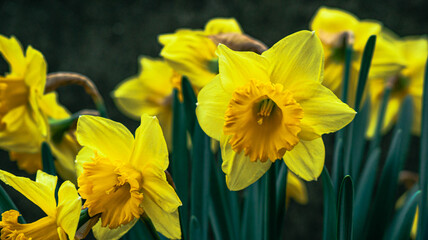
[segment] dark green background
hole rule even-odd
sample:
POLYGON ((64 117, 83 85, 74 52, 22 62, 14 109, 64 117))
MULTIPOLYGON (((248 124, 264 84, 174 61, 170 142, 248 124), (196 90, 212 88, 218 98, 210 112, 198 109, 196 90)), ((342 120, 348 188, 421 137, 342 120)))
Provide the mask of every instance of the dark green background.
MULTIPOLYGON (((126 117, 120 113, 113 103, 110 94, 117 84, 128 77, 138 73, 138 56, 145 55, 155 57, 159 54, 161 48, 156 39, 159 34, 172 32, 179 28, 202 28, 209 19, 216 17, 235 17, 245 32, 270 46, 290 33, 309 28, 309 23, 314 13, 322 5, 341 8, 353 13, 362 19, 376 19, 401 36, 412 35, 421 35, 428 32, 428 1, 424 0, 407 1, 399 0, 375 1, 371 0, 357 1, 311 1, 307 0, 297 1, 251 1, 237 0, 151 1, 0 1, 0 34, 7 36, 14 35, 19 39, 24 47, 31 45, 43 53, 48 64, 48 72, 69 71, 81 73, 91 78, 98 87, 105 100, 110 117, 114 120, 121 122, 134 131, 139 123, 126 117)), ((320 239, 322 227, 322 191, 320 182, 312 182, 307 184, 309 192, 309 203, 306 207, 291 203, 285 227, 287 239, 320 239)), ((67 87, 59 90, 60 100, 72 113, 84 108, 94 108, 91 100, 80 87, 67 87)), ((17 174, 22 174, 13 163, 8 162, 6 153, 1 154, 1 169, 5 169, 17 174)), ((31 205, 17 195, 12 195, 19 208, 24 209, 31 205)), ((332 140, 331 136, 326 136, 327 165, 330 161, 332 140)), ((23 210, 24 217, 30 220, 36 220, 39 214, 23 210)), ((7 70, 4 61, 0 60, 0 70, 7 70)))

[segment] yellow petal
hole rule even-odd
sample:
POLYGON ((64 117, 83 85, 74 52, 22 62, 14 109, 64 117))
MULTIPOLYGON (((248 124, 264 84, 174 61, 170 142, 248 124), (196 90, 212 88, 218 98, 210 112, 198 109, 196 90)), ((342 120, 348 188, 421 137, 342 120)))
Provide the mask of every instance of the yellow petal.
POLYGON ((91 162, 94 157, 95 157, 95 153, 91 148, 87 147, 83 147, 79 152, 76 157, 76 162, 75 160, 76 168, 76 174, 78 178, 83 172, 83 164, 87 162, 91 162))
POLYGON ((38 169, 36 177, 36 182, 48 186, 51 191, 55 191, 57 182, 57 177, 46 173, 38 169))
POLYGON ((306 98, 307 99, 301 98, 297 101, 303 109, 304 116, 300 123, 301 131, 299 134, 299 138, 306 140, 312 140, 324 134, 337 131, 351 122, 355 116, 356 112, 347 105, 338 99, 329 89, 318 83, 313 83, 304 85, 307 89, 306 92, 313 92, 313 95, 306 98))
POLYGON ((427 37, 423 36, 424 37, 418 37, 412 36, 414 37, 406 37, 400 44, 400 48, 408 64, 407 68, 408 67, 411 67, 419 65, 424 65, 425 62, 427 58, 428 50, 428 42, 427 37))
POLYGON ((240 26, 237 21, 233 18, 225 19, 227 18, 214 18, 216 19, 212 19, 205 25, 205 29, 204 32, 209 35, 214 35, 224 33, 242 33, 241 27, 240 26))
POLYGON ((108 228, 110 227, 102 227, 101 222, 102 221, 98 221, 96 225, 92 228, 94 235, 96 239, 104 239, 115 240, 119 239, 131 229, 136 223, 139 219, 133 219, 132 221, 127 224, 119 226, 120 227, 113 229, 108 228))
POLYGON ((28 106, 21 106, 11 110, 9 113, 4 116, 2 120, 5 125, 6 123, 6 128, 4 131, 0 131, 0 145, 5 149, 11 151, 33 153, 39 152, 41 144, 45 139, 41 136, 39 129, 35 123, 31 115, 28 110, 28 106))
POLYGON ((57 225, 61 227, 69 237, 69 239, 73 239, 76 232, 79 220, 81 208, 82 206, 81 199, 78 194, 74 185, 69 181, 65 181, 60 187, 58 193, 57 221, 57 225))
MULTIPOLYGON (((52 217, 56 217, 56 202, 54 194, 55 192, 55 188, 52 188, 52 183, 48 181, 42 181, 44 183, 35 182, 28 178, 22 177, 18 177, 5 171, 0 170, 0 179, 5 183, 9 185, 22 194, 28 199, 34 203, 42 209, 48 216, 52 217), (48 185, 43 184, 46 182, 48 185)), ((44 175, 40 175, 45 177, 45 180, 49 178, 44 175)))
POLYGON ((152 222, 156 230, 162 234, 166 237, 170 239, 181 239, 181 234, 179 218, 178 210, 171 213, 165 211, 151 199, 148 197, 142 201, 142 206, 144 210, 152 222))
POLYGON ((196 111, 197 118, 199 123, 206 134, 215 139, 219 141, 221 134, 223 131, 224 120, 225 122, 224 116, 228 105, 231 99, 232 95, 225 91, 221 84, 219 75, 218 75, 200 91, 198 95, 198 101, 196 111))
POLYGON ((271 81, 274 83, 281 83, 284 87, 292 92, 293 87, 300 84, 303 81, 313 81, 322 82, 324 55, 323 48, 320 41, 314 32, 304 31, 300 31, 284 38, 278 42, 271 48, 263 53, 262 56, 264 56, 270 61, 270 67, 269 71, 271 76, 271 81))
POLYGON ((10 160, 15 161, 16 161, 19 168, 19 169, 24 170, 29 174, 33 174, 37 172, 37 170, 42 169, 42 163, 41 154, 40 152, 34 153, 29 153, 15 152, 11 151, 9 152, 10 160))
POLYGON ((66 118, 70 116, 70 114, 67 109, 58 102, 58 97, 56 92, 53 92, 43 95, 39 102, 38 101, 40 108, 41 108, 43 113, 47 115, 49 118, 58 119, 62 119, 66 118))
POLYGON ((222 136, 220 140, 221 150, 223 162, 222 165, 222 169, 226 176, 226 183, 229 189, 233 191, 241 190, 247 187, 252 184, 256 181, 263 176, 270 167, 272 163, 271 161, 262 162, 260 161, 252 162, 249 157, 245 156, 243 150, 240 154, 233 151, 229 142, 231 136, 222 136))
POLYGON ((188 77, 191 83, 197 87, 200 88, 207 84, 215 75, 215 74, 210 71, 208 67, 208 62, 216 57, 215 52, 216 46, 211 39, 203 35, 191 33, 193 34, 180 34, 172 41, 167 44, 162 50, 160 54, 171 67, 180 74, 188 77))
POLYGON ((141 121, 140 125, 136 131, 136 135, 134 147, 130 162, 136 170, 137 169, 143 173, 146 166, 154 166, 159 169, 163 171, 167 169, 169 163, 168 156, 168 151, 164 137, 158 121, 156 117, 152 117, 145 114, 141 116, 141 121))
POLYGON ((73 183, 77 184, 77 179, 75 165, 75 160, 78 153, 81 147, 77 142, 77 141, 73 135, 72 137, 69 133, 65 133, 59 143, 50 142, 52 153, 55 157, 57 161, 55 162, 55 166, 59 176, 63 179, 68 179, 73 183))
POLYGON ((21 46, 18 40, 14 37, 13 36, 9 38, 0 35, 0 51, 5 59, 9 64, 11 69, 9 74, 6 76, 11 77, 23 77, 25 73, 26 69, 26 66, 24 54, 21 46))
MULTIPOLYGON (((143 193, 145 197, 149 197, 159 206, 165 211, 171 213, 177 210, 178 207, 182 205, 181 202, 172 186, 168 183, 166 177, 165 172, 161 170, 154 167, 146 167, 143 173, 143 177, 144 181, 143 186, 143 193)), ((142 200, 145 201, 145 199, 142 200)))
POLYGON ((154 59, 147 57, 142 56, 140 59, 141 72, 139 76, 142 83, 145 87, 150 89, 158 95, 167 96, 171 94, 173 87, 172 81, 171 80, 174 76, 174 72, 172 68, 163 60, 159 59, 154 59))
POLYGON ((353 29, 356 24, 358 23, 358 19, 354 16, 348 12, 337 9, 330 8, 324 7, 320 7, 311 22, 311 29, 316 32, 323 31, 331 33, 336 33, 344 31, 353 29))
POLYGON ((217 49, 217 53, 219 60, 219 70, 220 74, 221 84, 223 88, 228 94, 232 94, 235 89, 246 84, 251 80, 265 82, 269 81, 268 72, 267 74, 268 65, 268 61, 261 56, 253 52, 240 52, 231 50, 226 45, 220 44, 217 49))
POLYGON ((46 76, 47 68, 46 63, 42 54, 38 51, 29 46, 27 49, 26 54, 27 70, 25 76, 25 81, 27 85, 35 89, 40 95, 43 95, 46 81, 46 76))
POLYGON ((308 201, 307 190, 305 185, 303 181, 292 173, 293 172, 289 172, 287 175, 286 198, 292 198, 297 202, 300 204, 306 204, 308 201))
POLYGON ((398 42, 389 40, 385 38, 380 34, 377 39, 372 61, 372 64, 370 68, 370 78, 377 77, 389 77, 394 74, 398 73, 406 64, 405 58, 400 50, 398 42))
POLYGON ((301 140, 291 151, 287 151, 284 157, 284 161, 289 169, 295 174, 303 179, 307 181, 317 180, 322 171, 324 165, 325 155, 325 151, 323 142, 322 138, 318 138, 310 141, 301 140))
MULTIPOLYGON (((371 35, 377 35, 381 32, 382 24, 376 21, 370 20, 366 20, 360 22, 354 27, 353 32, 355 39, 355 41, 353 45, 354 51, 358 51, 362 53, 368 39, 371 35)), ((378 45, 378 43, 375 44, 378 45)))
POLYGON ((139 78, 130 78, 119 85, 119 86, 112 94, 116 104, 120 110, 128 116, 134 119, 139 119, 142 114, 144 113, 152 115, 156 115, 160 113, 162 109, 161 104, 163 100, 162 96, 159 96, 155 94, 149 89, 144 86, 139 78))
POLYGON ((94 116, 81 116, 78 121, 76 133, 78 142, 83 146, 87 146, 96 151, 100 154, 107 157, 111 160, 121 162, 126 161, 130 158, 134 143, 134 139, 133 136, 126 127, 119 123, 108 119, 94 116))

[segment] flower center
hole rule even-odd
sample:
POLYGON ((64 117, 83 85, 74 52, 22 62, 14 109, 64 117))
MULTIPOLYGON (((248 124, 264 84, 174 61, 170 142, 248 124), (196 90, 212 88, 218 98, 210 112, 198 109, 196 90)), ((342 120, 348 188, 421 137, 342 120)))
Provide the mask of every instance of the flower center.
POLYGON ((267 98, 268 99, 263 99, 260 103, 260 109, 257 115, 259 118, 257 121, 258 124, 261 125, 263 124, 263 119, 269 117, 272 111, 275 106, 275 104, 271 99, 267 98))
POLYGON ((109 226, 112 229, 128 223, 135 218, 139 218, 143 211, 140 205, 143 199, 143 195, 141 192, 141 186, 142 178, 141 174, 130 166, 119 166, 108 159, 97 155, 92 161, 83 165, 84 170, 82 175, 78 178, 79 193, 86 201, 83 207, 88 207, 89 215, 92 216, 101 213, 101 222, 103 227, 109 226))
POLYGON ((229 142, 235 152, 245 151, 245 155, 249 156, 251 161, 267 161, 268 159, 272 161, 282 158, 286 151, 292 150, 295 145, 300 141, 297 135, 300 131, 300 120, 303 116, 303 111, 301 107, 294 99, 290 91, 284 90, 282 84, 262 83, 252 80, 246 85, 238 89, 234 92, 225 114, 225 124, 223 128, 224 134, 232 136, 229 142))
POLYGON ((13 240, 18 239, 22 240, 29 239, 37 240, 46 239, 60 239, 58 235, 57 227, 58 227, 54 218, 48 216, 42 218, 35 222, 27 224, 21 224, 17 222, 19 214, 20 213, 14 210, 10 210, 3 213, 2 218, 0 222, 1 234, 1 239, 7 239, 13 240))

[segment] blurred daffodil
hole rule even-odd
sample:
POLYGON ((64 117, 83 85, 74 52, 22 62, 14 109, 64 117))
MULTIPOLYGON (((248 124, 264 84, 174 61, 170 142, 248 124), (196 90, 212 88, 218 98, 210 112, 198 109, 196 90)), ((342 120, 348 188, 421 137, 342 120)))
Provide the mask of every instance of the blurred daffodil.
POLYGON ((20 168, 30 173, 34 173, 41 168, 41 155, 40 148, 43 141, 49 142, 54 155, 58 161, 56 162, 58 173, 65 179, 69 179, 76 183, 74 164, 75 157, 80 147, 75 139, 67 132, 60 141, 53 142, 50 136, 49 122, 50 118, 55 120, 68 118, 70 115, 65 108, 60 105, 57 101, 57 97, 55 92, 44 94, 47 68, 42 53, 28 46, 25 56, 19 43, 14 37, 8 38, 0 35, 0 51, 5 59, 10 64, 10 73, 0 77, 0 147, 10 151, 10 156, 12 160, 16 160, 20 168))
POLYGON ((268 50, 259 55, 253 52, 236 52, 223 45, 219 45, 217 52, 219 59, 219 75, 202 89, 198 96, 197 117, 202 128, 209 136, 220 141, 223 163, 222 168, 225 173, 228 187, 232 190, 239 190, 245 188, 260 178, 270 167, 273 162, 282 158, 293 173, 308 181, 317 179, 321 172, 324 164, 324 147, 321 135, 339 130, 353 119, 355 112, 340 100, 328 89, 322 85, 323 65, 323 48, 318 38, 313 32, 302 31, 284 38, 268 50))
POLYGON ((121 83, 112 94, 116 104, 123 113, 132 118, 138 120, 140 119, 142 114, 145 114, 157 116, 162 127, 163 132, 169 147, 171 146, 172 110, 172 96, 174 87, 181 90, 181 76, 177 73, 166 63, 162 60, 158 59, 151 59, 143 56, 140 60, 140 64, 141 70, 139 75, 130 78, 121 83))
POLYGON ((295 200, 297 203, 302 204, 307 204, 308 200, 308 196, 306 187, 303 181, 290 171, 287 175, 286 199, 286 201, 287 207, 291 199, 295 200))
POLYGON ((235 19, 223 19, 217 18, 209 21, 206 25, 204 30, 196 30, 182 29, 172 34, 159 35, 159 42, 164 46, 160 54, 171 67, 180 74, 188 77, 191 83, 198 88, 205 86, 217 74, 218 68, 217 57, 215 53, 217 45, 217 42, 213 41, 211 37, 227 33, 237 33, 241 35, 242 31, 235 19))
POLYGON ((168 166, 168 150, 160 127, 156 118, 144 114, 141 118, 141 125, 136 131, 135 139, 128 129, 121 124, 101 117, 81 116, 78 121, 77 130, 77 139, 83 147, 76 159, 79 178, 78 182, 80 194, 86 201, 83 207, 87 207, 90 216, 101 214, 101 223, 94 230, 97 236, 110 233, 107 228, 114 230, 118 228, 117 234, 123 234, 123 229, 129 229, 140 217, 144 213, 150 218, 157 230, 167 237, 176 239, 181 237, 178 215, 178 208, 181 202, 171 185, 167 182, 165 172, 168 166))
POLYGON ((367 137, 372 137, 374 134, 382 100, 386 85, 391 85, 391 91, 386 110, 382 128, 382 132, 386 132, 392 127, 396 120, 402 103, 407 95, 411 96, 413 101, 413 113, 412 134, 420 135, 421 125, 422 101, 422 96, 424 72, 426 62, 428 55, 428 42, 426 38, 422 37, 409 37, 402 40, 391 38, 391 41, 395 41, 395 46, 401 53, 407 66, 399 72, 386 78, 377 78, 369 81, 369 86, 371 105, 371 112, 369 125, 367 133, 367 137))
POLYGON ((21 224, 17 222, 19 214, 16 210, 10 210, 2 213, 2 218, 0 222, 1 234, 1 239, 31 239, 36 240, 53 239, 51 240, 59 239, 63 240, 67 239, 74 239, 75 234, 78 224, 82 204, 74 185, 68 181, 64 182, 60 187, 58 193, 58 204, 55 198, 55 190, 57 182, 57 178, 38 170, 35 182, 27 178, 14 176, 13 174, 0 170, 0 179, 7 184, 11 186, 43 210, 48 215, 32 223, 25 224, 21 224))
POLYGON ((372 60, 369 77, 382 77, 387 76, 401 69, 404 63, 399 52, 391 42, 381 36, 382 27, 382 23, 372 20, 361 20, 349 13, 341 10, 322 7, 317 11, 311 23, 311 29, 315 31, 323 44, 325 56, 325 67, 323 84, 333 91, 337 96, 341 96, 341 87, 344 73, 345 53, 346 45, 352 45, 353 53, 350 67, 348 101, 352 106, 355 99, 355 93, 357 85, 360 64, 365 45, 369 37, 373 34, 377 36, 376 46, 372 60))

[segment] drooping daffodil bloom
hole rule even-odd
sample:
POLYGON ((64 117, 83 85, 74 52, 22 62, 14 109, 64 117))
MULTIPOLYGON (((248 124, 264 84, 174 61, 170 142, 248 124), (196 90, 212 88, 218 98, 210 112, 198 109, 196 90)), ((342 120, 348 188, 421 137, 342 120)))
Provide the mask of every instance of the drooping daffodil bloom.
POLYGON ((165 173, 169 163, 167 147, 157 118, 142 114, 140 127, 136 130, 135 139, 128 129, 121 124, 104 118, 91 116, 81 116, 78 121, 77 128, 77 139, 83 147, 79 153, 76 160, 79 178, 78 179, 79 193, 86 201, 84 205, 88 210, 90 216, 100 215, 101 223, 94 228, 94 235, 102 239, 103 234, 111 233, 109 229, 113 230, 118 235, 109 238, 117 238, 130 228, 140 217, 144 213, 149 217, 158 231, 168 238, 179 239, 181 235, 178 214, 178 208, 181 202, 172 186, 167 181, 165 173))
POLYGON ((202 129, 211 137, 220 141, 223 162, 222 168, 226 175, 226 182, 230 190, 239 190, 245 188, 263 176, 275 160, 283 158, 289 169, 298 176, 308 181, 317 179, 323 169, 325 151, 321 135, 339 130, 349 123, 355 115, 355 111, 342 102, 327 88, 322 85, 323 67, 323 50, 320 40, 313 32, 301 31, 282 39, 271 48, 260 55, 253 52, 242 52, 234 51, 223 45, 219 45, 217 52, 219 59, 219 75, 204 87, 198 95, 197 116, 202 129))
POLYGON ((164 34, 159 36, 159 42, 164 46, 160 54, 173 69, 180 74, 188 77, 193 86, 200 88, 206 85, 216 75, 218 70, 217 57, 215 53, 217 45, 210 37, 221 34, 230 33, 237 33, 241 35, 242 31, 235 19, 225 19, 217 18, 209 21, 203 30, 199 30, 181 29, 172 34, 164 34))
POLYGON ((425 72, 425 66, 428 56, 428 42, 426 37, 408 37, 401 40, 391 36, 391 41, 395 41, 395 46, 401 53, 406 67, 397 73, 386 78, 377 78, 369 81, 369 88, 371 104, 371 110, 369 126, 367 132, 367 137, 372 137, 375 131, 384 93, 386 84, 392 84, 391 91, 388 102, 381 131, 384 132, 388 131, 396 121, 403 101, 408 96, 412 97, 413 107, 413 113, 412 134, 420 135, 421 125, 423 80, 425 72))
POLYGON ((139 120, 142 114, 146 114, 156 116, 158 118, 169 147, 171 146, 172 110, 173 90, 174 88, 181 89, 181 76, 177 73, 164 61, 160 59, 153 59, 146 57, 142 57, 140 60, 140 65, 141 69, 139 75, 130 78, 121 83, 112 94, 116 104, 120 110, 128 116, 134 119, 139 120))
POLYGON ((70 181, 66 181, 59 187, 58 196, 58 204, 55 198, 55 192, 57 181, 57 177, 50 175, 39 170, 36 177, 36 181, 23 177, 19 177, 4 171, 0 170, 0 180, 9 185, 19 192, 43 210, 48 215, 34 222, 26 224, 22 224, 18 223, 19 212, 15 210, 10 210, 2 213, 2 218, 0 222, 1 234, 1 239, 28 239, 39 240, 50 239, 54 240, 57 239, 66 240, 68 234, 68 239, 74 239, 75 234, 78 224, 82 203, 75 187, 70 181))
POLYGON ((34 173, 41 168, 41 145, 43 141, 48 142, 52 149, 53 154, 57 160, 55 163, 59 174, 62 177, 76 182, 74 163, 75 157, 80 147, 75 139, 71 135, 67 133, 58 141, 52 141, 50 135, 49 120, 52 119, 56 120, 68 118, 70 115, 66 109, 58 103, 55 91, 44 95, 45 88, 47 67, 43 55, 38 51, 29 46, 26 51, 25 56, 19 42, 14 37, 8 38, 0 35, 0 51, 4 58, 9 63, 10 69, 10 73, 0 77, 0 147, 10 152, 11 159, 17 161, 19 167, 29 173, 34 173))
POLYGON ((316 13, 311 22, 311 28, 319 37, 323 45, 325 56, 325 67, 323 84, 333 91, 337 96, 341 96, 343 76, 344 76, 345 54, 346 45, 352 45, 353 53, 350 68, 348 97, 348 101, 352 106, 355 99, 355 95, 362 56, 366 42, 371 35, 377 35, 376 44, 372 60, 369 74, 369 78, 389 76, 402 68, 404 63, 399 52, 391 42, 381 36, 382 27, 382 23, 372 20, 360 20, 353 15, 343 10, 321 7, 316 13))

